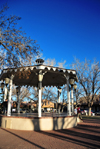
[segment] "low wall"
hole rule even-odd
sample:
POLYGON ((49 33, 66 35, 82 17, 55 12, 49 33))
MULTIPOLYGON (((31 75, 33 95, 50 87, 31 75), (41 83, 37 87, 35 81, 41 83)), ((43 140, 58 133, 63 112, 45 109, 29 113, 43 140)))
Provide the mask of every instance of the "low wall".
POLYGON ((18 130, 35 130, 37 131, 42 130, 40 131, 45 130, 53 130, 64 129, 71 128, 77 126, 77 122, 80 122, 78 118, 77 117, 77 116, 60 117, 42 117, 40 118, 36 117, 38 118, 34 117, 36 118, 20 117, 15 117, 9 116, 11 117, 4 116, 0 116, 0 124, 2 128, 6 128, 18 130))

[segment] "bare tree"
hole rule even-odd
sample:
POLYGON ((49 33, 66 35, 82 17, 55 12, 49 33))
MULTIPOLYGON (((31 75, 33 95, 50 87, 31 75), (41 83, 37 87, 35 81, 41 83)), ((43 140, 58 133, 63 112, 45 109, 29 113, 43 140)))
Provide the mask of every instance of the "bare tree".
POLYGON ((7 67, 14 67, 14 68, 28 64, 30 65, 32 62, 32 61, 36 55, 39 55, 39 52, 40 46, 38 45, 36 40, 32 40, 30 37, 28 38, 25 33, 19 28, 18 30, 17 23, 21 18, 17 16, 13 15, 14 16, 6 16, 5 13, 7 11, 8 7, 9 6, 5 5, 0 9, 0 69, 4 68, 4 66, 7 67))
POLYGON ((58 62, 54 59, 56 58, 52 59, 49 58, 45 60, 45 65, 53 66, 62 68, 68 66, 66 64, 66 60, 65 60, 62 62, 58 62))
POLYGON ((45 64, 51 66, 55 66, 56 64, 56 60, 54 59, 46 59, 45 62, 45 64))
POLYGON ((42 93, 42 98, 45 99, 55 102, 53 101, 56 101, 57 97, 57 89, 54 87, 44 87, 42 93))
POLYGON ((30 92, 31 96, 30 99, 38 100, 38 88, 36 87, 30 87, 30 92))
MULTIPOLYGON (((30 93, 30 88, 24 87, 26 86, 22 86, 20 89, 19 98, 20 102, 24 101, 26 97, 28 100, 28 96, 29 98, 31 94, 30 93)), ((12 93, 12 97, 16 97, 17 95, 16 88, 13 84, 12 93)), ((16 99, 17 101, 17 98, 16 99)))
POLYGON ((62 88, 62 93, 61 91, 62 97, 62 102, 65 103, 67 102, 67 85, 64 85, 62 88))
POLYGON ((75 59, 74 63, 72 65, 73 68, 76 69, 79 82, 81 89, 81 90, 80 94, 84 95, 85 99, 86 98, 88 105, 89 111, 89 115, 91 115, 91 108, 93 104, 93 100, 96 93, 97 94, 100 89, 100 66, 99 61, 98 63, 95 59, 92 63, 90 60, 86 60, 86 58, 84 62, 81 62, 77 59, 75 59))

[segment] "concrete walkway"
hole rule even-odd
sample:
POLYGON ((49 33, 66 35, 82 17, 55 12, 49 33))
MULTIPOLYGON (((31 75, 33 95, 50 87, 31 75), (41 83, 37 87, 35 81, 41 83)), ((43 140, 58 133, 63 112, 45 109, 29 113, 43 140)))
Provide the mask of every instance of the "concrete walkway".
POLYGON ((19 131, 15 130, 5 129, 0 128, 0 149, 90 149, 100 149, 100 117, 97 118, 99 119, 93 119, 83 120, 83 123, 78 124, 78 126, 74 128, 64 130, 50 131, 43 131, 39 132, 33 131, 19 131))

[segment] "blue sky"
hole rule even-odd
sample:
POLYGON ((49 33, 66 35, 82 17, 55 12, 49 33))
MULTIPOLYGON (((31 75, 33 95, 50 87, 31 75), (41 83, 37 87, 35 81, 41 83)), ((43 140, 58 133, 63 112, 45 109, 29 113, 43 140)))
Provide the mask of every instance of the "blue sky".
POLYGON ((26 33, 28 37, 29 35, 32 39, 36 39, 40 45, 40 46, 43 51, 43 57, 46 59, 51 58, 49 59, 53 59, 55 58, 57 62, 62 62, 66 59, 66 64, 70 64, 74 61, 74 56, 82 61, 86 58, 92 61, 95 57, 99 62, 100 52, 100 0, 0 0, 0 6, 5 3, 7 2, 8 6, 10 7, 8 11, 7 12, 8 16, 10 14, 17 15, 23 18, 18 23, 18 24, 26 33))

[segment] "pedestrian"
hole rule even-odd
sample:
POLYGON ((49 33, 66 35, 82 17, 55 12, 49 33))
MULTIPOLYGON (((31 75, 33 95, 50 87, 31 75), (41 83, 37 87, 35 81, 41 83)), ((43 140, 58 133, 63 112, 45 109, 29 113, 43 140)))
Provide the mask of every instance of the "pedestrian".
POLYGON ((80 106, 78 106, 77 111, 78 116, 81 120, 82 118, 81 113, 80 106))
POLYGON ((77 109, 75 105, 74 114, 77 115, 77 109))

